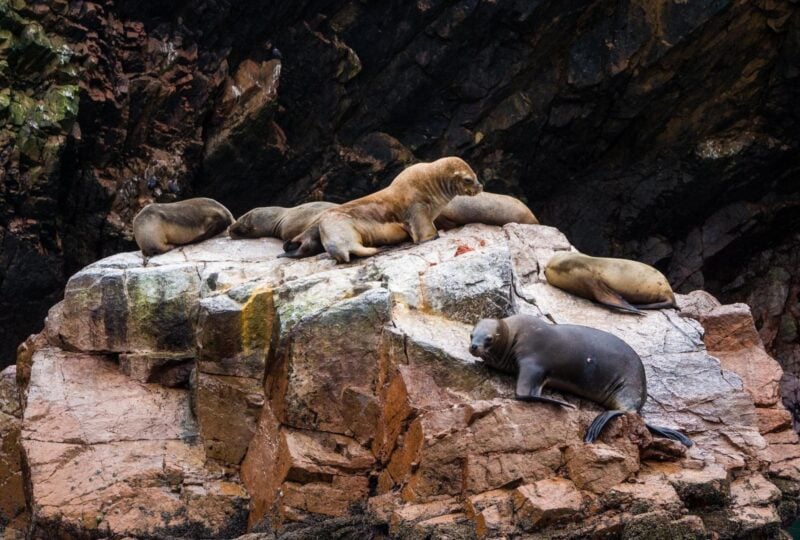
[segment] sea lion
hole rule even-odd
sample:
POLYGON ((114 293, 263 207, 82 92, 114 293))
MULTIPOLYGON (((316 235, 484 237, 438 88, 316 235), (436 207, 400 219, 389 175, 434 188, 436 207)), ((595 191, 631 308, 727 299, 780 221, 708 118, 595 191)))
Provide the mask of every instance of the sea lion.
MULTIPOLYGON (((598 415, 591 424, 585 436, 585 442, 594 442, 608 421, 628 411, 639 413, 647 397, 645 371, 640 357, 627 343, 612 334, 586 326, 548 324, 536 317, 528 315, 515 315, 502 319, 484 319, 478 322, 471 335, 470 354, 480 358, 489 366, 504 372, 517 375, 516 398, 520 400, 544 402, 575 408, 571 403, 541 396, 542 387, 547 386, 574 394, 600 404, 608 410, 598 415)), ((646 424, 649 431, 655 435, 679 441, 686 446, 692 446, 692 441, 684 435, 673 429, 646 424)))
POLYGON ((538 220, 527 206, 521 201, 511 196, 487 192, 485 191, 474 196, 459 196, 452 199, 443 209, 434 222, 438 230, 447 230, 470 223, 481 223, 491 225, 502 226, 509 223, 534 224, 539 224, 538 220))
POLYGON ((438 233, 432 221, 450 200, 459 195, 474 195, 482 191, 482 187, 475 173, 467 163, 456 157, 446 157, 429 163, 418 163, 407 168, 398 175, 389 186, 377 192, 325 211, 320 216, 318 225, 313 226, 286 244, 291 250, 282 255, 289 257, 303 257, 312 254, 317 235, 325 250, 339 262, 349 262, 351 255, 369 256, 379 252, 378 246, 397 244, 410 238, 415 244, 435 238, 438 233))
POLYGON ((241 216, 230 228, 230 233, 233 238, 251 238, 272 237, 287 241, 299 235, 315 222, 321 213, 326 210, 340 205, 334 203, 318 201, 301 204, 293 208, 277 207, 262 207, 253 209, 241 216))
POLYGON ((594 257, 573 252, 559 252, 552 256, 545 269, 545 275, 548 283, 571 293, 623 311, 641 314, 643 309, 656 309, 676 307, 674 294, 665 276, 652 266, 636 261, 624 259, 594 257))
POLYGON ((234 220, 230 211, 217 201, 206 198, 194 198, 171 203, 152 203, 147 205, 134 217, 133 224, 134 237, 143 254, 146 264, 149 257, 163 253, 182 245, 200 242, 224 232, 234 220))

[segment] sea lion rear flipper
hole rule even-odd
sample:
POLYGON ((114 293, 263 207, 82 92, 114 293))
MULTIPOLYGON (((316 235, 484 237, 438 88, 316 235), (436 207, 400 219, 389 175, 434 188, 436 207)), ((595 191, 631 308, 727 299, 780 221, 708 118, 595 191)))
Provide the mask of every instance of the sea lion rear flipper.
POLYGON ((587 283, 593 295, 595 300, 599 303, 619 309, 623 311, 644 315, 644 313, 629 303, 620 295, 603 281, 595 278, 591 280, 587 283))
POLYGON ((543 371, 534 358, 528 358, 518 359, 519 370, 516 387, 516 399, 523 401, 534 401, 555 404, 574 409, 576 408, 573 404, 552 398, 545 397, 541 395, 541 391, 546 381, 543 371))
POLYGON ((301 244, 301 242, 294 240, 288 240, 283 243, 283 248, 284 252, 288 252, 293 251, 299 248, 301 244))
POLYGON ((670 308, 677 308, 675 302, 671 301, 663 301, 665 302, 660 302, 648 304, 639 304, 635 305, 636 308, 642 310, 652 310, 670 308))
POLYGON ((681 433, 676 430, 669 428, 651 425, 646 423, 647 429, 654 435, 677 441, 687 447, 693 446, 693 441, 681 433))
POLYGON ((605 425, 612 419, 624 413, 624 411, 616 410, 608 410, 598 415, 590 425, 585 436, 584 441, 588 443, 594 443, 595 441, 602 431, 605 425))

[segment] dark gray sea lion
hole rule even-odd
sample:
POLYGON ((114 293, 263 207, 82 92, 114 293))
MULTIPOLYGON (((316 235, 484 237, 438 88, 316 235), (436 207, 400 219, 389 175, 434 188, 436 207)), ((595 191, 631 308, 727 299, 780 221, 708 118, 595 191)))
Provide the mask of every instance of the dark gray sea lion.
POLYGON ((511 223, 530 224, 539 224, 538 220, 527 206, 521 201, 511 196, 487 192, 483 192, 473 196, 459 196, 452 199, 442 210, 434 222, 438 230, 446 230, 472 223, 481 223, 490 225, 501 226, 511 223))
MULTIPOLYGON (((319 216, 318 235, 324 249, 338 262, 349 262, 351 256, 369 256, 379 252, 378 246, 393 245, 410 239, 415 243, 423 242, 436 237, 438 233, 433 221, 445 205, 458 195, 474 195, 482 191, 482 187, 475 173, 467 163, 456 157, 445 157, 429 163, 418 163, 408 167, 397 176, 388 187, 369 195, 325 211, 319 216)), ((290 245, 298 247, 284 254, 287 258, 308 256, 318 233, 312 228, 290 241, 290 245)))
POLYGON ((277 207, 261 207, 250 210, 239 218, 230 228, 230 235, 235 238, 251 238, 272 237, 287 241, 299 235, 309 227, 316 222, 321 213, 325 210, 339 206, 335 203, 317 201, 301 204, 293 208, 277 207))
MULTIPOLYGON (((475 327, 471 336, 470 354, 480 358, 489 366, 504 372, 517 375, 516 396, 518 400, 545 402, 575 408, 573 404, 540 395, 544 386, 571 393, 597 403, 609 410, 598 415, 591 424, 585 436, 585 442, 594 442, 607 422, 617 416, 630 411, 639 413, 647 397, 645 371, 640 357, 627 343, 612 334, 589 327, 577 325, 552 325, 530 315, 515 315, 504 319, 483 319, 475 327)), ((693 444, 689 438, 673 429, 645 424, 652 434, 679 441, 687 447, 693 444)))
POLYGON ((199 242, 213 237, 225 231, 234 220, 230 211, 217 201, 206 198, 194 198, 171 203, 153 203, 146 206, 134 217, 133 224, 134 237, 143 254, 146 264, 149 257, 163 253, 180 246, 199 242))
POLYGON ((676 306, 674 294, 665 276, 652 266, 636 261, 624 259, 595 257, 573 252, 557 252, 549 261, 545 269, 545 275, 548 283, 571 293, 623 311, 641 314, 643 309, 660 309, 676 306))

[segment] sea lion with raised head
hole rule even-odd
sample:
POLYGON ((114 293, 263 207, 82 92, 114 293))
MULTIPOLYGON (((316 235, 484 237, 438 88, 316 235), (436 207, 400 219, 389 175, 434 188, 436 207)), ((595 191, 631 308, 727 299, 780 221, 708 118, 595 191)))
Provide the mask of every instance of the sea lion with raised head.
POLYGON ((145 265, 149 257, 163 253, 180 246, 199 242, 213 237, 225 231, 234 220, 230 211, 217 201, 207 198, 194 198, 170 203, 152 203, 147 205, 134 217, 133 224, 134 239, 144 255, 145 265))
POLYGON ((231 238, 253 238, 272 237, 287 241, 299 235, 315 222, 323 211, 340 205, 334 203, 319 201, 301 204, 292 208, 278 207, 261 207, 250 210, 239 218, 230 228, 231 238))
MULTIPOLYGON (((608 421, 626 412, 640 412, 647 397, 645 371, 640 357, 627 343, 612 334, 586 326, 549 324, 536 317, 528 315, 516 315, 501 319, 482 319, 475 327, 471 335, 470 354, 480 358, 489 366, 504 372, 517 375, 516 399, 550 403, 575 408, 573 404, 540 395, 544 386, 571 393, 610 409, 598 415, 591 424, 585 436, 585 442, 594 442, 608 421)), ((689 438, 673 429, 646 424, 649 431, 655 435, 679 441, 687 447, 693 444, 689 438)))
POLYGON ((452 199, 435 219, 434 223, 439 230, 446 230, 472 223, 481 223, 489 225, 502 226, 509 223, 532 224, 539 224, 538 220, 531 211, 522 201, 511 196, 487 192, 485 191, 474 196, 458 196, 452 199))
POLYGON ((571 293, 623 311, 640 314, 645 309, 658 309, 676 307, 674 294, 665 276, 652 266, 636 261, 624 259, 595 257, 573 252, 557 252, 548 262, 545 269, 545 275, 548 283, 571 293))
MULTIPOLYGON (((445 206, 433 222, 437 230, 448 230, 471 223, 482 223, 491 225, 502 226, 509 223, 538 224, 538 220, 526 205, 514 197, 486 192, 482 192, 472 196, 456 196, 445 206)), ((291 252, 302 245, 304 248, 302 253, 286 254, 280 256, 302 257, 315 255, 324 251, 319 238, 319 227, 314 227, 306 230, 293 241, 287 241, 284 245, 285 251, 291 252)))
POLYGON ((319 216, 318 231, 313 226, 286 244, 293 249, 283 255, 289 257, 304 257, 312 253, 317 235, 325 250, 339 262, 349 262, 351 256, 369 256, 379 252, 378 246, 397 244, 410 238, 416 244, 436 237, 438 233, 433 221, 447 203, 458 195, 474 195, 482 191, 482 187, 475 173, 467 163, 456 157, 446 157, 429 163, 418 163, 407 168, 398 175, 389 186, 377 192, 325 211, 319 216))

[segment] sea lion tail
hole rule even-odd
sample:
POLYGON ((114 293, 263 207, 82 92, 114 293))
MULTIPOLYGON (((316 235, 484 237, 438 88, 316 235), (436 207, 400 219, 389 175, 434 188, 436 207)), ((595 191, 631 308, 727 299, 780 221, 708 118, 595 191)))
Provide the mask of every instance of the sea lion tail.
POLYGON ((687 447, 693 446, 693 441, 681 433, 676 430, 664 427, 651 425, 646 423, 647 429, 654 435, 677 441, 687 447))
POLYGON ((607 423, 612 419, 625 413, 624 411, 616 410, 608 410, 598 415, 590 425, 585 436, 584 441, 588 443, 594 443, 607 423))

